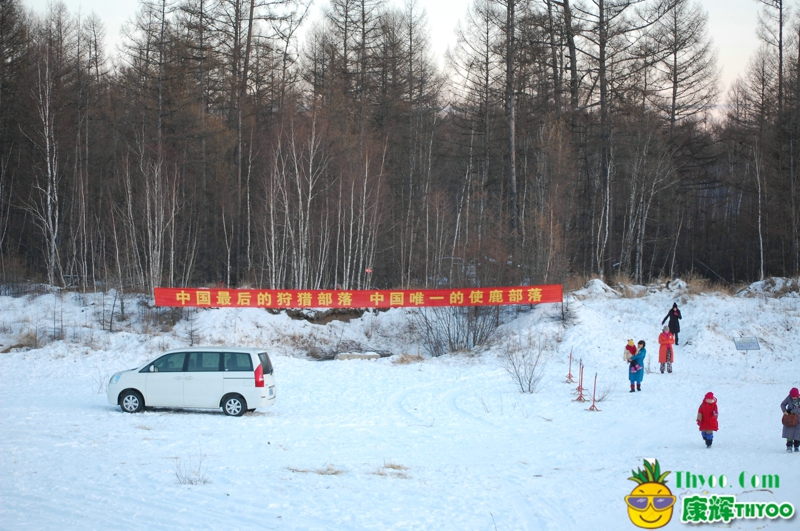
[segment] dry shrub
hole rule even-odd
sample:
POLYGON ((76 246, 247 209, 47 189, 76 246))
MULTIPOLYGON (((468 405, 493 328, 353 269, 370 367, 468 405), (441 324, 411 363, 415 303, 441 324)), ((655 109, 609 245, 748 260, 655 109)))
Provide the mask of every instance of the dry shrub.
POLYGON ((440 307, 418 308, 408 313, 409 323, 410 328, 415 338, 428 352, 431 356, 436 357, 449 353, 458 352, 465 352, 489 342, 500 324, 511 315, 509 310, 501 306, 490 307, 440 307))
POLYGON ((403 354, 396 358, 392 362, 393 364, 402 365, 410 364, 415 363, 420 363, 425 361, 425 358, 420 355, 403 354))
POLYGON ((502 367, 506 370, 521 393, 535 393, 538 389, 544 374, 545 365, 548 360, 547 347, 541 337, 533 338, 529 336, 522 337, 518 336, 504 341, 500 349, 499 360, 502 367))
POLYGON ((204 462, 207 455, 201 454, 195 457, 190 455, 187 459, 183 460, 179 457, 174 458, 174 473, 179 484, 184 485, 197 485, 209 483, 209 479, 205 472, 207 467, 204 462))
POLYGON ((616 389, 617 383, 615 380, 611 385, 604 385, 599 387, 596 394, 595 398, 596 402, 603 402, 610 398, 616 389))

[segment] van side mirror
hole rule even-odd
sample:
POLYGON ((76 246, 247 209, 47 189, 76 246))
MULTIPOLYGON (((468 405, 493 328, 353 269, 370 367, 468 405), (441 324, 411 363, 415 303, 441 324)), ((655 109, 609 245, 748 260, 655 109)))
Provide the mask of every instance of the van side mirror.
POLYGON ((149 371, 152 372, 157 372, 157 371, 154 365, 152 365, 149 367, 149 371))

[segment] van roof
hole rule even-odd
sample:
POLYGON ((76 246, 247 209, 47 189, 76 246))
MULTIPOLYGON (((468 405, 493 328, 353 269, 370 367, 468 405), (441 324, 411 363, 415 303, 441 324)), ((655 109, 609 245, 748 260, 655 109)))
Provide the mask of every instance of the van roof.
POLYGON ((175 348, 164 352, 163 354, 167 354, 177 352, 232 352, 249 353, 253 354, 262 352, 266 352, 266 348, 244 347, 211 346, 192 346, 194 347, 175 348))

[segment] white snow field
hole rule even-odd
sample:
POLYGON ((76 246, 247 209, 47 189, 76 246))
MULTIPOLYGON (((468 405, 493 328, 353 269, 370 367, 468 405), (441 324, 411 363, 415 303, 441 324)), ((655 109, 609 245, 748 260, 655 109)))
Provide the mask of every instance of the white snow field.
MULTIPOLYGON (((217 530, 633 530, 624 499, 636 485, 627 478, 648 458, 657 458, 678 501, 667 529, 681 529, 681 500, 688 495, 737 495, 737 502, 790 503, 800 510, 800 453, 786 454, 778 407, 792 386, 800 386, 800 301, 796 284, 779 280, 755 285, 737 296, 714 293, 691 295, 683 283, 627 288, 625 297, 596 280, 567 297, 568 320, 561 321, 561 305, 541 305, 504 325, 492 347, 404 364, 397 363, 400 354, 419 354, 402 310, 366 314, 357 320, 317 325, 260 310, 205 310, 165 331, 146 320, 132 297, 125 306, 130 318, 103 330, 113 298, 111 294, 76 294, 0 297, 0 352, 36 337, 39 348, 14 348, 0 355, 0 524, 1 530, 217 530), (195 344, 263 346, 272 353, 278 397, 275 406, 236 418, 214 411, 156 409, 129 415, 106 402, 105 388, 109 375, 150 361, 165 349, 189 345, 190 337, 195 344), (497 356, 507 344, 543 346, 548 361, 539 392, 520 394, 497 356), (656 362, 661 321, 674 301, 684 314, 673 374, 658 374, 656 362), (308 348, 348 340, 395 353, 378 360, 314 361, 304 355, 308 348), (598 388, 611 391, 595 413, 575 398, 576 384, 565 384, 570 352, 585 364, 585 388, 598 373, 598 388), (622 349, 627 338, 647 340, 649 371, 640 392, 630 394, 622 349), (718 396, 720 430, 707 450, 695 424, 697 409, 708 390, 718 396), (727 477, 727 487, 677 487, 677 472, 727 477), (757 336, 760 352, 736 352, 732 337, 757 336), (765 489, 756 479, 777 474, 781 484, 765 489), (55 330, 63 340, 46 339, 55 330)), ((789 519, 737 518, 714 527, 737 529, 800 529, 800 516, 789 519)))

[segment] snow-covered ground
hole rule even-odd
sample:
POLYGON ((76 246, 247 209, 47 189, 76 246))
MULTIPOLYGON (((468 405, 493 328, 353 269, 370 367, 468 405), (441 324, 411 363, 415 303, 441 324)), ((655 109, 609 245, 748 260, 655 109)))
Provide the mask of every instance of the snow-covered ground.
MULTIPOLYGON (((680 497, 689 494, 736 494, 738 501, 791 503, 800 510, 800 453, 786 454, 781 432, 779 404, 792 386, 800 386, 800 302, 796 284, 759 283, 737 297, 714 293, 689 295, 683 283, 626 289, 626 298, 595 280, 569 297, 563 322, 560 305, 540 306, 503 326, 493 347, 405 364, 396 363, 400 354, 419 354, 402 309, 367 315, 347 323, 316 325, 260 310, 204 310, 172 327, 153 323, 130 298, 126 306, 129 318, 104 331, 113 297, 107 294, 0 297, 0 350, 35 342, 38 348, 0 353, 0 530, 86 529, 487 530, 632 530, 624 499, 636 485, 627 479, 645 458, 657 458, 678 501, 669 529, 681 528, 680 497), (272 354, 278 395, 277 405, 239 418, 225 417, 221 411, 155 410, 129 415, 106 403, 105 385, 112 373, 142 364, 166 349, 186 345, 193 343, 266 346, 272 354), (507 344, 542 347, 548 360, 540 391, 520 395, 497 356, 507 344), (673 375, 657 373, 657 339, 662 319, 675 301, 684 315, 673 375), (586 388, 598 374, 598 391, 610 391, 597 413, 575 399, 575 384, 565 383, 570 352, 585 365, 586 388), (622 350, 628 337, 648 341, 648 368, 641 393, 630 393, 622 350), (392 351, 396 356, 372 361, 312 361, 303 353, 340 344, 392 351), (720 428, 711 449, 706 449, 695 425, 696 410, 708 390, 719 398, 720 428), (728 477, 731 488, 676 488, 677 471, 728 477), (780 474, 780 487, 764 490, 738 484, 740 473, 749 482, 752 475, 780 474), (763 350, 746 354, 735 350, 732 337, 757 336, 763 350), (178 478, 200 480, 183 485, 178 478)), ((737 519, 722 527, 737 529, 797 529, 800 517, 789 520, 737 519)))

